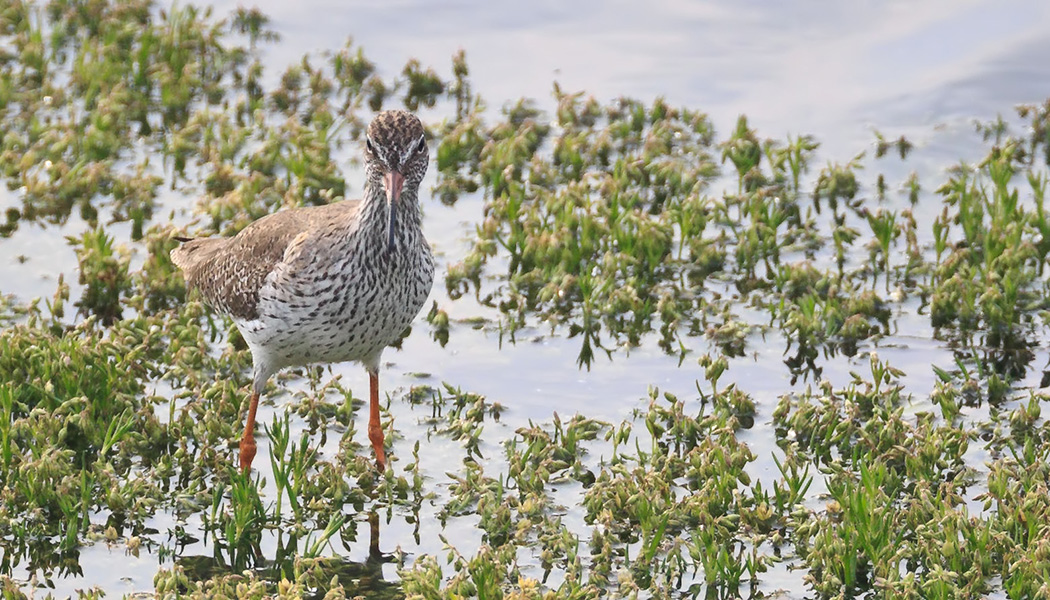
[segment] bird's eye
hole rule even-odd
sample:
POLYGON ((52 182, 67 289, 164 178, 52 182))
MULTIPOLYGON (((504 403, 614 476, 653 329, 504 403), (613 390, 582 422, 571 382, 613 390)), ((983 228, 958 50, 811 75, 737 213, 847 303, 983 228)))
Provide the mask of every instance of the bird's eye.
POLYGON ((368 153, 373 154, 374 152, 374 146, 371 139, 367 137, 366 138, 366 149, 368 153))
POLYGON ((425 137, 421 136, 417 145, 416 146, 415 151, 418 153, 424 153, 427 149, 425 137))

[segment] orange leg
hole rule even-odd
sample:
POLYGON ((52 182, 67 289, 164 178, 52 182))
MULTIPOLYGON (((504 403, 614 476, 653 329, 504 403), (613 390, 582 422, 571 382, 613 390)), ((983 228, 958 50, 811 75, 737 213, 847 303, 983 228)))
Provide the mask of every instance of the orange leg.
POLYGON ((259 400, 259 393, 253 392, 250 399, 248 414, 246 418, 245 427, 240 444, 240 466, 242 473, 246 473, 250 471, 252 462, 257 452, 257 448, 254 436, 254 431, 257 407, 259 400))
POLYGON ((381 472, 385 471, 385 463, 384 436, 379 415, 380 410, 379 405, 379 383, 378 374, 369 373, 370 377, 370 409, 368 429, 368 433, 376 458, 376 464, 379 471, 381 472))

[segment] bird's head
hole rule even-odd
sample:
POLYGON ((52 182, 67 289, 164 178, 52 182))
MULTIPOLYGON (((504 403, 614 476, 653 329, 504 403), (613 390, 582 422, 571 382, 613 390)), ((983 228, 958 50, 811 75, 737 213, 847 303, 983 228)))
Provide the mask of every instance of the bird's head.
POLYGON ((419 119, 409 112, 398 110, 380 112, 372 121, 366 132, 365 152, 367 179, 371 188, 384 190, 388 208, 388 249, 393 249, 395 229, 398 214, 402 209, 402 202, 417 202, 419 186, 426 172, 429 161, 429 153, 424 128, 419 119))

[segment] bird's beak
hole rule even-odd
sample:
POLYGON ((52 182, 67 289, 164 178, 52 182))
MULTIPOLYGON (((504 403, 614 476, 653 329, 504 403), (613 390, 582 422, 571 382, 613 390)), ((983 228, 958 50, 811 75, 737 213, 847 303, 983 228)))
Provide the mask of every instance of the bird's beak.
POLYGON ((404 182, 404 176, 399 172, 395 170, 391 170, 384 175, 384 187, 387 195, 389 215, 388 232, 388 249, 392 250, 394 246, 394 236, 396 220, 396 212, 404 182))

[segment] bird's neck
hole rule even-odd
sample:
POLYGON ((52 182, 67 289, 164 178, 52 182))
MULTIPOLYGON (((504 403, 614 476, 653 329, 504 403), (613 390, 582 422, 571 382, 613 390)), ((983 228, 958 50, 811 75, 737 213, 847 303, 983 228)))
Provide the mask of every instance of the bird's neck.
MULTIPOLYGON (((365 198, 363 202, 360 227, 368 232, 368 237, 376 237, 376 243, 383 243, 388 239, 390 222, 389 207, 384 189, 380 186, 366 190, 365 198)), ((395 239, 414 238, 421 234, 421 227, 422 217, 417 198, 418 190, 405 187, 395 209, 394 232, 395 239)))

